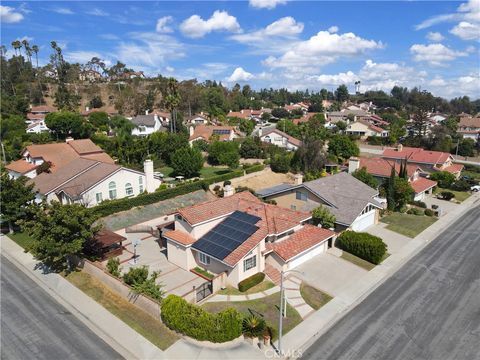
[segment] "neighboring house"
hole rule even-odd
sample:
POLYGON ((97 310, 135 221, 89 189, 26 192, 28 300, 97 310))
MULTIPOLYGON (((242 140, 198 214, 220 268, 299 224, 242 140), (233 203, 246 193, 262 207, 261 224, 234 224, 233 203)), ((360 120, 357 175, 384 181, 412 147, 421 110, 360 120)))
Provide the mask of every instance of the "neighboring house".
POLYGON ((302 117, 294 119, 291 121, 295 124, 298 125, 302 123, 307 122, 314 116, 319 113, 315 112, 307 112, 307 113, 302 116, 302 117))
POLYGON ((448 118, 448 116, 444 114, 438 113, 434 113, 430 114, 428 119, 436 125, 440 123, 441 123, 448 118))
POLYGON ((46 125, 44 120, 40 120, 40 121, 31 122, 31 123, 27 125, 26 133, 36 133, 47 132, 50 130, 49 129, 46 125))
POLYGON ((162 182, 154 177, 152 160, 146 160, 144 164, 144 173, 114 164, 83 158, 77 158, 53 173, 43 173, 28 181, 33 184, 36 192, 36 203, 45 200, 49 203, 53 201, 58 201, 63 204, 79 203, 89 207, 95 206, 105 200, 111 200, 120 198, 137 196, 145 191, 154 192, 162 182))
POLYGON ((51 166, 50 171, 53 173, 74 160, 81 158, 85 158, 100 161, 105 163, 114 164, 113 159, 89 139, 74 140, 71 138, 67 138, 65 143, 37 144, 27 146, 22 153, 22 159, 12 162, 6 166, 10 176, 16 178, 22 175, 33 178, 36 174, 33 169, 45 162, 50 162, 51 166))
POLYGON ((472 139, 476 141, 480 141, 480 117, 461 117, 458 126, 457 133, 461 134, 463 138, 468 138, 472 139))
POLYGON ((79 74, 79 80, 82 81, 87 81, 94 82, 103 78, 101 74, 98 71, 91 69, 83 71, 79 74))
POLYGON ((344 172, 300 184, 283 184, 257 191, 257 194, 265 200, 273 200, 280 206, 294 210, 311 211, 321 205, 325 206, 336 217, 335 230, 340 231, 347 229, 351 229, 355 231, 361 231, 378 222, 378 210, 383 207, 374 199, 378 196, 378 191, 372 188, 345 172, 344 172))
POLYGON ((266 143, 270 143, 274 145, 294 151, 298 149, 301 145, 303 143, 299 140, 275 128, 263 132, 263 130, 259 128, 258 135, 261 141, 266 143))
POLYGON ((206 125, 209 123, 208 116, 202 112, 198 114, 196 114, 191 116, 186 119, 186 124, 197 125, 206 125))
POLYGON ((388 137, 389 133, 388 130, 383 129, 368 122, 364 120, 358 120, 354 122, 347 125, 346 131, 345 131, 347 135, 353 135, 360 136, 361 139, 365 139, 369 137, 388 137))
POLYGON ((303 102, 293 104, 293 103, 284 106, 284 109, 290 112, 294 110, 302 110, 302 111, 305 115, 308 111, 309 105, 303 102))
POLYGON ((424 171, 428 173, 436 171, 446 171, 455 175, 457 179, 458 179, 464 166, 460 164, 454 164, 452 155, 448 153, 436 151, 425 150, 421 148, 405 147, 399 144, 397 148, 387 148, 383 150, 382 158, 395 160, 395 161, 399 162, 407 158, 407 163, 419 166, 424 171))
POLYGON ((252 120, 258 123, 258 122, 262 122, 262 121, 261 117, 264 112, 268 112, 263 109, 259 110, 247 109, 242 109, 241 111, 235 112, 230 110, 229 113, 227 113, 226 117, 231 118, 238 118, 246 120, 252 120))
POLYGON ((26 122, 27 126, 26 133, 39 133, 49 131, 49 130, 45 123, 45 119, 46 115, 57 110, 53 107, 45 105, 41 105, 39 106, 32 106, 29 111, 26 115, 26 122))
MULTIPOLYGON (((350 157, 348 171, 351 174, 357 170, 363 168, 376 179, 379 185, 381 185, 389 179, 391 175, 392 168, 394 168, 397 176, 398 176, 400 169, 400 163, 393 160, 389 160, 381 158, 364 158, 350 157)), ((408 180, 415 192, 412 200, 424 200, 427 195, 432 193, 434 188, 437 184, 437 182, 421 176, 422 170, 419 166, 412 164, 407 164, 407 174, 408 180)))
POLYGON ((199 266, 215 275, 223 277, 223 285, 237 286, 239 282, 259 272, 264 272, 269 265, 279 270, 291 269, 308 260, 315 255, 323 252, 334 244, 335 232, 307 224, 311 217, 308 212, 295 211, 264 203, 247 191, 181 209, 175 215, 175 225, 174 230, 163 231, 162 236, 166 242, 168 260, 187 271, 199 266))
POLYGON ((233 126, 225 126, 203 125, 199 125, 195 126, 190 126, 189 130, 190 138, 189 136, 189 142, 191 146, 195 141, 202 140, 210 142, 212 136, 217 137, 219 141, 230 141, 234 139, 240 137, 233 126))
MULTIPOLYGON (((144 115, 138 115, 131 119, 131 122, 136 126, 132 130, 132 135, 141 136, 146 136, 158 131, 162 131, 162 125, 159 117, 156 113, 148 114, 148 112, 144 115)), ((164 132, 167 128, 163 128, 164 132)))

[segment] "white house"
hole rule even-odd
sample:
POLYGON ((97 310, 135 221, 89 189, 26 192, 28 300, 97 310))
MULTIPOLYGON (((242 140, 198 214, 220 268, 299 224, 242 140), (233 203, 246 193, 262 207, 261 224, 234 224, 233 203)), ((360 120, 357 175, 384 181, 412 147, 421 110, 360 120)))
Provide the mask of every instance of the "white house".
POLYGON ((132 131, 132 135, 142 136, 146 136, 158 131, 162 130, 162 124, 159 117, 156 113, 150 114, 149 115, 147 110, 145 115, 138 115, 131 119, 131 122, 136 126, 132 131))
POLYGON ((292 151, 296 150, 301 146, 302 142, 299 140, 275 128, 274 129, 270 129, 263 133, 262 129, 259 129, 258 134, 261 141, 266 143, 270 143, 280 147, 285 148, 292 151))
POLYGON ((207 115, 205 115, 202 111, 201 113, 190 116, 186 121, 186 124, 199 125, 207 125, 209 122, 207 115))
POLYGON ((38 120, 40 121, 31 122, 28 125, 26 131, 28 133, 36 133, 47 132, 50 130, 49 129, 46 125, 44 120, 38 120))
POLYGON ((371 136, 388 137, 389 133, 388 130, 383 129, 368 122, 364 120, 358 120, 349 124, 348 124, 345 132, 349 135, 356 135, 362 138, 367 138, 371 136))
POLYGON ((133 197, 145 192, 154 192, 162 182, 154 177, 153 168, 153 162, 149 160, 144 161, 144 173, 114 164, 109 164, 94 160, 78 158, 60 169, 54 173, 43 173, 29 181, 37 192, 35 201, 40 202, 45 199, 49 203, 54 200, 66 204, 79 203, 89 207, 95 206, 105 200, 112 200, 127 197, 133 197))
POLYGON ((458 126, 457 133, 462 135, 463 138, 468 139, 472 139, 476 141, 480 141, 480 117, 461 117, 458 126))

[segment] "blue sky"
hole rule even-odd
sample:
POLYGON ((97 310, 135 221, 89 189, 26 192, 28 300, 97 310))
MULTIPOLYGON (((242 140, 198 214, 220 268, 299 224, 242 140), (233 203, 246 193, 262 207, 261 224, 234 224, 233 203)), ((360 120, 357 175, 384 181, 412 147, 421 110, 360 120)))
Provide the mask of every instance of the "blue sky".
POLYGON ((409 2, 377 1, 337 2, 272 0, 251 0, 247 1, 143 2, 98 2, 94 1, 76 2, 1 2, 2 44, 9 45, 13 40, 25 38, 40 47, 40 63, 47 63, 51 51, 49 44, 52 39, 61 45, 68 60, 85 63, 93 56, 98 56, 110 64, 120 60, 136 70, 142 70, 150 75, 159 74, 185 79, 195 77, 199 80, 214 79, 228 85, 248 83, 255 87, 287 87, 291 89, 333 89, 344 82, 353 91, 355 81, 361 81, 362 90, 375 89, 389 90, 395 85, 411 87, 418 86, 440 96, 451 97, 466 95, 480 98, 479 59, 480 19, 480 0, 471 0, 466 2, 428 1, 409 2))

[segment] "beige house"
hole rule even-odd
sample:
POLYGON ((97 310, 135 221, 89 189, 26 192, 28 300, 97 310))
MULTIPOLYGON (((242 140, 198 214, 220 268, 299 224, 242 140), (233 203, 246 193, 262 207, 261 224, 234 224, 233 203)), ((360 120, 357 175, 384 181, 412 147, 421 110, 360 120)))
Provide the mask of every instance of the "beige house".
POLYGON ((270 264, 273 271, 294 267, 310 259, 314 255, 324 251, 332 245, 335 232, 306 224, 312 218, 308 212, 295 211, 264 203, 249 192, 242 192, 227 197, 181 209, 175 215, 175 225, 174 230, 163 231, 162 236, 166 241, 168 260, 186 270, 199 267, 215 275, 223 275, 225 285, 237 286, 239 282, 259 272, 266 272, 266 264, 270 264))
POLYGON ((359 120, 349 124, 348 125, 345 131, 347 135, 353 135, 360 136, 360 138, 365 139, 372 136, 387 137, 389 134, 388 130, 383 129, 368 122, 364 120, 359 120))

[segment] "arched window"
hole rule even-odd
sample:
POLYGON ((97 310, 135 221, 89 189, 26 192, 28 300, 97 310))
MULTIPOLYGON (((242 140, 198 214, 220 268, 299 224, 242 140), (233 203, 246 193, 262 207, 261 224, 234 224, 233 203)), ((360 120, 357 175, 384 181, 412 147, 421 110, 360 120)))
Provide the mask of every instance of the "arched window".
POLYGON ((131 184, 132 183, 126 183, 125 188, 125 192, 127 196, 129 196, 133 195, 133 188, 131 184))
POLYGON ((143 177, 141 176, 140 175, 138 179, 139 185, 139 193, 143 193, 144 188, 143 187, 143 177))
POLYGON ((114 181, 111 181, 109 184, 109 198, 111 199, 115 199, 117 197, 116 184, 114 181))

